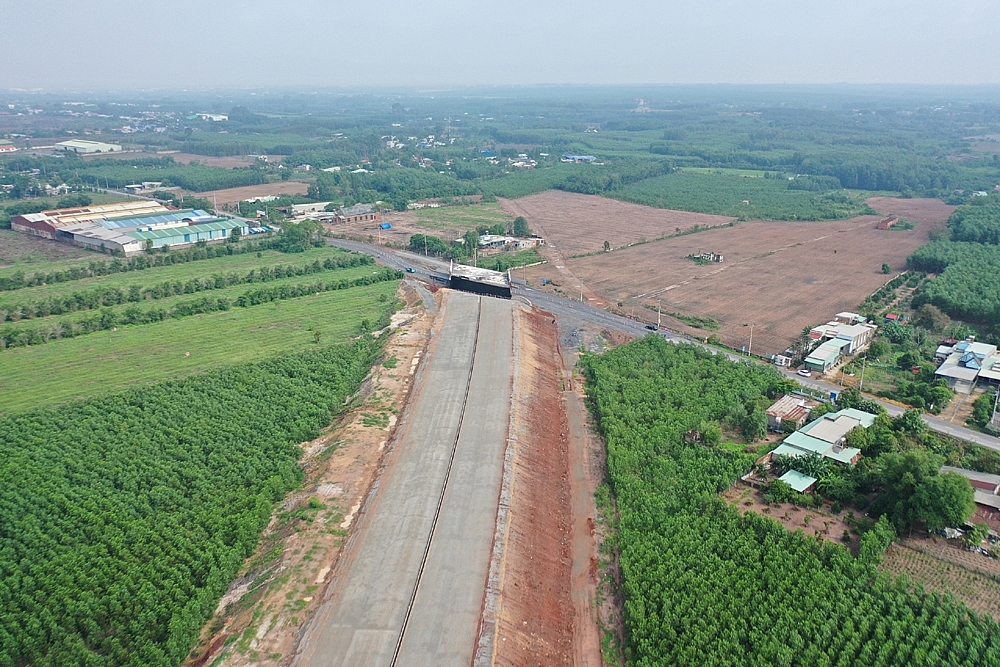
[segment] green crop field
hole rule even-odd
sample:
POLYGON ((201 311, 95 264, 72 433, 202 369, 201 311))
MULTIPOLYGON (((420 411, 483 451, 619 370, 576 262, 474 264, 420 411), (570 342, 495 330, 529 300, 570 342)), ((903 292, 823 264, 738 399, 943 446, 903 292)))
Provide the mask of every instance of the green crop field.
POLYGON ((789 220, 818 220, 843 219, 862 214, 874 213, 863 201, 873 193, 857 193, 844 190, 821 192, 789 189, 789 181, 785 180, 719 174, 713 173, 687 171, 643 180, 606 193, 607 197, 656 207, 732 216, 742 219, 789 220))
POLYGON ((391 309, 398 280, 378 284, 227 311, 200 315, 148 325, 121 328, 117 331, 103 331, 78 338, 55 341, 44 345, 8 350, 0 353, 0 413, 7 414, 32 407, 49 406, 72 400, 110 393, 138 384, 148 384, 201 372, 235 363, 259 360, 281 353, 305 350, 315 346, 317 331, 322 343, 341 340, 357 333, 362 319, 375 322, 391 309))
MULTIPOLYGON (((262 251, 259 258, 256 253, 247 253, 151 268, 140 271, 131 271, 18 289, 0 293, 0 311, 8 304, 17 304, 45 299, 93 289, 102 288, 128 289, 132 285, 150 286, 167 281, 186 281, 196 278, 208 278, 216 275, 233 273, 244 274, 266 268, 294 266, 298 267, 331 258, 336 259, 350 254, 338 248, 329 246, 320 248, 311 248, 308 252, 297 254, 288 254, 273 250, 262 251)), ((38 265, 24 271, 29 275, 35 270, 42 272, 62 270, 71 266, 87 266, 87 261, 108 260, 107 256, 90 254, 88 258, 74 262, 52 262, 38 265)), ((9 275, 15 271, 0 272, 9 275)))

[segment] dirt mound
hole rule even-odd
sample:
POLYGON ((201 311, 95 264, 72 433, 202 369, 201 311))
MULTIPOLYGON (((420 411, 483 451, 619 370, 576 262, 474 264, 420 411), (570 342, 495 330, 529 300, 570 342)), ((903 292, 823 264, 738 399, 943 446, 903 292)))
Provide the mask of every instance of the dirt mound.
POLYGON ((520 384, 529 391, 520 401, 523 419, 515 419, 512 446, 516 447, 512 470, 509 527, 501 581, 493 665, 500 666, 543 665, 547 667, 573 664, 573 610, 570 589, 571 570, 568 429, 565 409, 559 397, 558 333, 550 315, 534 312, 521 314, 520 384))

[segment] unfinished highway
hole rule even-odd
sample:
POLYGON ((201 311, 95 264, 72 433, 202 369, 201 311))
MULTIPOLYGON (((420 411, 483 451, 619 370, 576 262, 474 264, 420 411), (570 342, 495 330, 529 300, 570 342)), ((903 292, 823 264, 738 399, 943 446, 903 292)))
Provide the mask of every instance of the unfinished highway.
POLYGON ((494 533, 508 423, 513 371, 513 303, 454 292, 446 298, 438 334, 417 378, 413 403, 404 417, 381 479, 368 497, 320 609, 303 634, 294 664, 301 667, 379 667, 431 665, 465 667, 473 662, 494 533))

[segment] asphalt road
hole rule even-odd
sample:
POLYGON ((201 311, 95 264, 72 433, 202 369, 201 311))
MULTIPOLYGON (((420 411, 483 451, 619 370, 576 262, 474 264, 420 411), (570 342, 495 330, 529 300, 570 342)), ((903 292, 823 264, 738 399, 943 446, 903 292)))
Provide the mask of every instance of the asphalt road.
MULTIPOLYGON (((644 324, 611 313, 579 301, 528 288, 520 280, 514 279, 515 298, 525 299, 556 316, 569 329, 588 324, 595 325, 635 336, 642 336, 651 333, 644 324)), ((349 249, 373 255, 377 259, 402 270, 406 267, 415 268, 415 276, 435 281, 439 275, 447 275, 448 263, 403 251, 395 251, 358 242, 336 240, 330 242, 349 249)), ((1000 451, 1000 439, 925 414, 921 417, 933 431, 976 443, 993 450, 1000 451)), ((787 377, 804 387, 828 393, 843 391, 841 386, 798 376, 794 371, 782 370, 787 377)), ((900 406, 870 397, 883 406, 890 416, 897 416, 904 411, 900 406)), ((702 344, 687 336, 663 330, 665 338, 674 342, 692 342, 702 344)), ((727 356, 735 361, 747 361, 747 357, 727 352, 727 356)), ((704 346, 715 353, 723 353, 715 348, 704 346)), ((563 340, 564 345, 571 341, 563 340)))
POLYGON ((321 608, 305 630, 294 665, 314 667, 471 664, 494 530, 510 396, 512 308, 509 302, 482 298, 462 293, 450 294, 435 347, 418 373, 416 399, 405 416, 386 471, 359 516, 321 608))

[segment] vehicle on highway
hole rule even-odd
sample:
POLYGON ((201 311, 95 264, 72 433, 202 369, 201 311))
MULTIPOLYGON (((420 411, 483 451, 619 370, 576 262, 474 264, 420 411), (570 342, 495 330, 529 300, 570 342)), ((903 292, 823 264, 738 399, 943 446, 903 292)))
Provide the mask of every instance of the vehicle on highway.
POLYGON ((798 375, 804 377, 808 378, 811 377, 811 372, 807 369, 799 369, 797 372, 798 375))
POLYGON ((656 325, 648 324, 644 326, 647 330, 656 331, 657 329, 656 325))
POLYGON ((405 267, 405 271, 408 273, 414 273, 415 271, 416 270, 412 267, 405 267))

